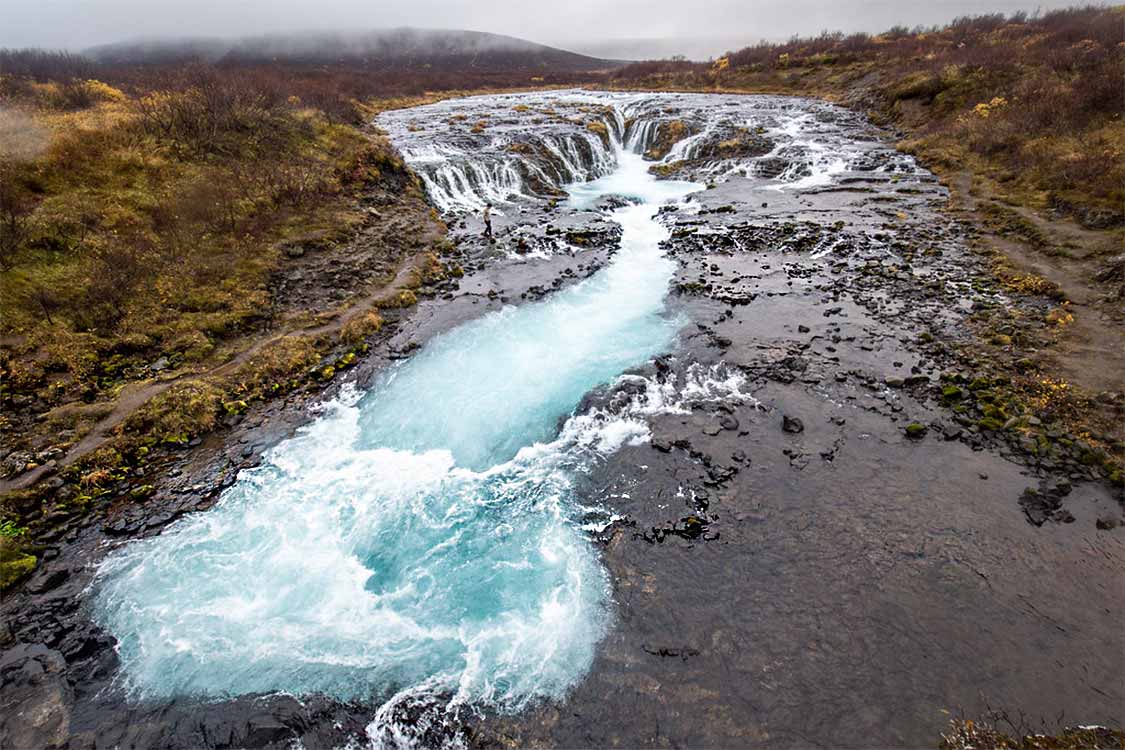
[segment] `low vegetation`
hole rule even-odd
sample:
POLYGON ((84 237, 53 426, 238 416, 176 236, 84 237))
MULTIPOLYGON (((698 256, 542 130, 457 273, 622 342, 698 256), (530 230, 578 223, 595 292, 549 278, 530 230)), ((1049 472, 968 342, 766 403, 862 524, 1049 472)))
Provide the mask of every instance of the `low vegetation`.
POLYGON ((939 745, 940 750, 1096 750, 1125 747, 1125 732, 1098 726, 1045 728, 1033 725, 1026 716, 1021 715, 1014 718, 1006 712, 992 711, 986 716, 976 720, 962 718, 951 721, 948 731, 942 735, 939 745))
MULTIPOLYGON (((710 63, 665 61, 631 64, 614 72, 392 67, 378 69, 255 59, 221 62, 139 60, 106 64, 63 53, 0 50, 0 481, 66 455, 86 437, 98 438, 79 459, 60 464, 51 484, 8 493, 0 503, 0 589, 35 566, 27 539, 56 512, 71 516, 112 497, 144 497, 151 488, 143 478, 155 452, 191 442, 263 400, 322 384, 352 365, 394 310, 412 305, 421 282, 447 272, 436 261, 362 310, 286 309, 270 285, 279 268, 312 247, 345 246, 367 215, 359 210, 360 198, 374 192, 421 197, 418 187, 388 143, 364 126, 379 109, 421 104, 462 93, 587 83, 626 88, 744 91, 817 95, 858 106, 906 133, 902 146, 940 172, 968 172, 976 189, 993 196, 979 213, 982 226, 1050 253, 1063 254, 1022 211, 1050 209, 1111 233, 1113 249, 1125 236, 1125 89, 1125 8, 1089 7, 1029 15, 962 18, 945 27, 850 35, 832 34, 748 47, 710 63)), ((1006 291, 1054 298, 1053 326, 1065 328, 1070 314, 1057 284, 995 257, 995 276, 1006 291)), ((663 158, 689 133, 687 124, 673 120, 663 125, 648 157, 663 158)), ((736 131, 715 146, 722 155, 755 152, 758 133, 736 131)), ((575 122, 603 140, 610 135, 593 107, 575 122)), ((1000 331, 991 337, 995 346, 1011 346, 1012 335, 1000 331)), ((1106 271, 1108 282, 1121 284, 1120 265, 1106 271)), ((486 132, 489 119, 464 126, 486 132)), ((1057 388, 1048 397, 1071 404, 1057 388)))
POLYGON ((113 399, 123 383, 206 368, 228 355, 232 343, 270 323, 269 276, 278 261, 278 243, 353 209, 351 195, 402 167, 388 146, 354 128, 361 105, 349 116, 325 111, 247 72, 225 72, 198 66, 153 76, 149 86, 118 87, 95 79, 46 80, 6 74, 0 81, 5 121, 23 124, 16 139, 0 139, 0 249, 0 315, 4 345, 2 398, 9 407, 50 410, 55 423, 89 413, 60 407, 77 402, 90 405, 113 399))
POLYGON ((940 171, 967 168, 1006 197, 1024 206, 1059 209, 1095 229, 1125 225, 1125 85, 1125 7, 1087 6, 1029 16, 996 14, 961 18, 942 28, 893 28, 879 35, 830 33, 776 44, 763 43, 732 52, 712 63, 660 61, 633 64, 616 71, 610 79, 611 86, 633 88, 752 91, 818 95, 863 106, 881 121, 895 124, 909 133, 904 145, 940 171))

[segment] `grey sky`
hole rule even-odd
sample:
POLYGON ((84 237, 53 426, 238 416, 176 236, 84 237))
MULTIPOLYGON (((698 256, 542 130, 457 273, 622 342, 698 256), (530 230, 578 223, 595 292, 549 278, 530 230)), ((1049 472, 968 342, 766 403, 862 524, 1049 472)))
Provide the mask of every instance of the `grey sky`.
POLYGON ((621 0, 564 0, 557 2, 538 0, 171 0, 0 0, 0 46, 39 46, 79 49, 96 44, 146 37, 191 36, 239 36, 308 29, 357 30, 403 26, 490 31, 607 56, 667 55, 679 52, 700 58, 762 39, 782 39, 796 33, 809 34, 826 29, 879 31, 892 26, 942 23, 960 15, 999 11, 1046 9, 1074 4, 1075 0, 621 0))

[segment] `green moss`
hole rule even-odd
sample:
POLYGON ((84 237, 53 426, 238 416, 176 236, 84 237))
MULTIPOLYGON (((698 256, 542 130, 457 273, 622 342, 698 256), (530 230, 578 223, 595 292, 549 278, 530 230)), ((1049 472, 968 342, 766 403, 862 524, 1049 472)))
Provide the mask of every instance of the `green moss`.
POLYGON ((912 422, 906 426, 904 431, 906 436, 911 439, 920 439, 924 437, 928 430, 926 426, 917 422, 912 422))
POLYGON ((948 384, 942 387, 942 399, 946 402, 953 402, 960 401, 965 394, 959 386, 948 384))
POLYGON ((36 567, 37 561, 36 556, 24 553, 10 538, 0 537, 0 591, 6 590, 32 573, 36 567))

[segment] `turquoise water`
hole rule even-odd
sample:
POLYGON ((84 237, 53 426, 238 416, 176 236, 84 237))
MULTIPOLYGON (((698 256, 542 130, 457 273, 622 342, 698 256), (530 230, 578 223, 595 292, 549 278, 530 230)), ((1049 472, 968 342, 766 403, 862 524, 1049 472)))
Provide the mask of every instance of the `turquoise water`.
POLYGON ((606 193, 627 193, 645 202, 614 212, 623 229, 622 247, 608 268, 542 302, 494 312, 434 339, 410 360, 386 372, 367 393, 341 396, 296 436, 269 450, 261 467, 243 473, 212 510, 185 518, 155 538, 131 543, 104 562, 96 583, 95 616, 119 641, 123 684, 136 698, 193 695, 218 698, 256 692, 325 693, 344 699, 376 699, 422 693, 445 696, 451 704, 488 704, 507 711, 541 696, 560 696, 586 672, 611 614, 606 576, 582 526, 588 513, 575 492, 575 481, 600 456, 648 435, 642 418, 598 414, 573 417, 557 428, 586 392, 671 347, 678 323, 667 315, 663 304, 673 267, 657 247, 668 231, 653 219, 659 203, 683 197, 697 185, 653 180, 639 156, 621 152, 615 173, 571 189, 572 203, 585 206, 606 193))

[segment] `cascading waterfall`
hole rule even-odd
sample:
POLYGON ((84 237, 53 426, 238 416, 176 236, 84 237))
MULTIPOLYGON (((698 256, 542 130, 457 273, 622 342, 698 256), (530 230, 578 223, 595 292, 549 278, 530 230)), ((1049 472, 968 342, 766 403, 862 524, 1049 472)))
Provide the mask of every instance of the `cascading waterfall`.
MULTIPOLYGON (((546 163, 549 173, 540 164, 517 155, 492 156, 485 160, 470 158, 469 152, 452 148, 407 150, 406 159, 415 167, 431 199, 442 211, 449 212, 460 210, 480 211, 487 202, 504 203, 516 198, 532 199, 536 196, 525 175, 532 174, 553 190, 558 190, 567 184, 592 180, 613 170, 618 162, 613 147, 591 133, 568 133, 559 136, 543 135, 534 140, 535 145, 545 150, 551 157, 546 163)), ((603 123, 612 132, 616 132, 615 122, 603 123)))
MULTIPOLYGON (((611 214, 622 227, 621 249, 609 267, 543 302, 504 308, 437 337, 410 360, 386 371, 366 394, 343 394, 297 434, 268 451, 260 467, 244 472, 211 510, 184 518, 157 537, 131 543, 104 561, 95 583, 94 615, 119 641, 122 686, 137 698, 186 695, 216 698, 275 691, 385 701, 368 730, 374 746, 414 745, 426 728, 468 705, 513 711, 541 697, 559 697, 586 672, 610 616, 608 581, 584 529, 607 521, 606 513, 583 502, 580 483, 592 464, 625 443, 647 438, 646 415, 683 408, 683 401, 739 397, 741 380, 724 372, 691 370, 686 383, 650 382, 624 409, 573 416, 557 431, 558 418, 571 412, 585 393, 670 347, 680 322, 664 313, 664 299, 674 266, 658 249, 668 230, 653 218, 659 206, 701 187, 691 183, 654 180, 641 158, 614 142, 600 179, 571 186, 571 203, 586 207, 607 193, 627 194, 641 201, 611 214), (424 703, 426 718, 400 722, 400 712, 424 703)), ((475 163, 451 146, 410 154, 441 164, 425 184, 460 209, 513 186, 505 162, 475 163)))
POLYGON ((587 533, 609 521, 582 481, 603 456, 647 436, 646 419, 654 413, 682 410, 695 401, 743 399, 741 378, 721 369, 689 369, 686 381, 642 381, 624 406, 572 415, 583 394, 671 347, 680 322, 668 316, 663 303, 675 265, 658 248, 669 232, 655 217, 661 204, 682 199, 702 185, 654 178, 641 156, 671 115, 690 119, 695 134, 676 145, 665 160, 692 159, 695 174, 738 175, 795 190, 830 183, 846 169, 909 171, 913 167, 884 147, 851 140, 823 124, 848 114, 769 96, 725 101, 722 112, 709 99, 705 118, 692 95, 569 94, 493 96, 385 114, 382 121, 440 209, 450 215, 566 187, 571 209, 591 209, 607 194, 636 201, 608 215, 622 227, 621 248, 608 267, 541 302, 501 309, 435 338, 410 360, 388 369, 366 393, 347 393, 325 405, 316 420, 266 453, 261 467, 243 472, 212 510, 181 519, 158 537, 131 543, 106 558, 95 581, 93 614, 119 641, 120 685, 137 698, 189 695, 212 698, 277 691, 381 702, 367 733, 376 747, 416 746, 465 707, 516 710, 539 698, 561 696, 585 674, 612 615, 607 579, 587 533), (699 164, 706 140, 735 127, 753 128, 776 142, 771 154, 699 164), (497 117, 484 135, 459 124, 469 118, 441 116, 452 107, 528 112, 527 117, 497 117), (433 126, 424 131, 413 123, 426 115, 433 126))
MULTIPOLYGON (((563 184, 593 180, 616 168, 614 150, 583 125, 600 124, 627 153, 645 153, 655 142, 662 124, 683 120, 693 132, 673 145, 659 165, 688 161, 694 180, 711 182, 741 177, 768 182, 770 189, 796 191, 828 187, 849 173, 906 175, 916 179, 928 179, 911 158, 842 137, 836 122, 847 113, 786 97, 724 97, 683 94, 592 94, 574 91, 557 94, 554 101, 530 95, 506 100, 530 112, 523 122, 513 120, 513 130, 479 134, 473 139, 454 129, 422 138, 437 138, 441 141, 406 148, 407 161, 418 171, 433 201, 445 212, 479 212, 487 202, 506 203, 556 195, 563 184), (735 129, 750 130, 775 144, 769 153, 733 158, 713 158, 714 144, 735 129), (514 164, 516 175, 472 174, 464 167, 469 155, 486 163, 514 164), (559 103, 579 106, 580 117, 544 117, 559 103), (703 97, 710 97, 705 116, 701 116, 703 97), (582 105, 596 104, 599 110, 582 109, 582 105)), ((414 136, 407 115, 389 120, 407 140, 414 136)), ((463 104, 449 104, 452 111, 473 100, 460 100, 463 104)), ((504 97, 490 97, 503 108, 504 97)))

